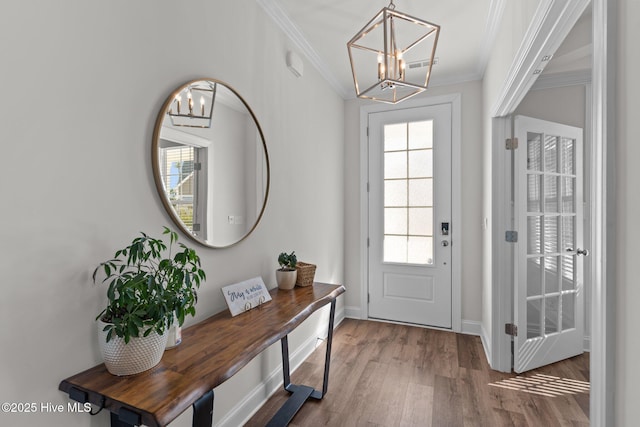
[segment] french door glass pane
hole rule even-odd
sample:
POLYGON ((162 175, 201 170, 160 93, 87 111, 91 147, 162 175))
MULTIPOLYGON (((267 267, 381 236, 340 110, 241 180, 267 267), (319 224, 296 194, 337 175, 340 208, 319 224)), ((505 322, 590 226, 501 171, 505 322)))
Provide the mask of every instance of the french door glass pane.
POLYGON ((541 141, 542 135, 535 133, 528 133, 527 150, 527 169, 531 171, 542 171, 542 146, 541 141))
POLYGON ((556 216, 545 216, 544 221, 544 252, 548 254, 549 253, 558 253, 558 225, 560 217, 556 216))
POLYGON ((544 175, 532 174, 527 174, 527 208, 528 212, 542 212, 541 201, 541 179, 544 175))
POLYGON ((538 337, 542 336, 541 308, 542 306, 540 299, 527 300, 527 338, 529 339, 538 337))
POLYGON ((545 174, 544 177, 544 212, 549 212, 551 213, 558 212, 558 177, 555 175, 549 175, 545 174))
POLYGON ((528 244, 527 254, 530 255, 541 254, 542 244, 542 228, 541 224, 542 216, 528 216, 527 221, 528 222, 527 227, 528 236, 527 237, 527 246, 528 244))
POLYGON ((559 304, 560 299, 559 296, 550 296, 545 299, 545 333, 548 334, 554 333, 559 331, 559 326, 558 322, 560 309, 559 304))
POLYGON ((528 258, 527 263, 527 296, 538 296, 542 295, 542 275, 541 273, 543 266, 541 257, 537 257, 533 258, 528 258))
POLYGON ((575 175, 575 140, 567 138, 562 138, 561 142, 562 146, 561 153, 561 168, 560 173, 567 175, 575 175))
POLYGON ((558 270, 558 256, 545 256, 544 259, 544 290, 546 294, 560 291, 559 290, 559 284, 560 278, 558 270))
POLYGON ((576 293, 568 293, 563 295, 562 296, 562 330, 571 329, 575 327, 575 303, 576 293))
POLYGON ((544 171, 547 173, 551 173, 558 172, 558 163, 557 140, 558 138, 554 136, 549 136, 545 136, 544 149, 544 163, 545 167, 544 171))
POLYGON ((562 290, 565 291, 570 290, 574 290, 576 281, 574 273, 575 272, 574 265, 574 255, 565 255, 561 257, 562 279, 562 290))
POLYGON ((384 125, 384 247, 383 252, 384 262, 423 264, 433 264, 433 228, 433 121, 423 121, 384 125))

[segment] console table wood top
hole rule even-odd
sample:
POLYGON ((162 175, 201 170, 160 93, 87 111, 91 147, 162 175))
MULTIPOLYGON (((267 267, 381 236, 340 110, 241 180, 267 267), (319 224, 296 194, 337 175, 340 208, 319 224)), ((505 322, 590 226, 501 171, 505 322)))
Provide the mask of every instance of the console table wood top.
POLYGON ((87 393, 88 401, 117 414, 122 408, 141 414, 142 423, 149 426, 165 426, 177 417, 202 396, 227 380, 269 346, 284 338, 314 312, 337 298, 346 289, 341 285, 316 283, 307 287, 298 287, 290 291, 275 289, 271 290, 272 301, 234 317, 225 310, 183 330, 181 344, 165 352, 161 361, 156 367, 139 374, 121 377, 110 374, 103 363, 60 382, 59 389, 67 393, 77 390, 87 393))

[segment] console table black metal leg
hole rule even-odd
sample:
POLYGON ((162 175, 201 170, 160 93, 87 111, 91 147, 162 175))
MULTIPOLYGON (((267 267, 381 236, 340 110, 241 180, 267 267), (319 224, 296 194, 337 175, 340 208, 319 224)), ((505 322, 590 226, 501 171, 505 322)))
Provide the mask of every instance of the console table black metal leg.
POLYGON ((328 390, 328 385, 331 351, 335 314, 336 300, 334 299, 331 303, 325 360, 325 365, 322 391, 318 391, 311 387, 303 385, 297 385, 291 384, 290 377, 290 367, 288 343, 288 336, 284 336, 281 340, 283 371, 284 389, 292 394, 285 403, 268 423, 266 427, 276 427, 288 425, 298 411, 309 398, 313 398, 317 400, 321 400, 328 390))
POLYGON ((198 399, 193 405, 193 418, 192 427, 211 427, 213 419, 214 391, 211 390, 198 399))

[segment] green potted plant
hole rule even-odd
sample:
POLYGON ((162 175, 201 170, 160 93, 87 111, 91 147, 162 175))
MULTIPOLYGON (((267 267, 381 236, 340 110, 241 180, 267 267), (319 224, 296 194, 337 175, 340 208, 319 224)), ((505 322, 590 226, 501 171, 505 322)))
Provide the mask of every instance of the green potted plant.
POLYGON ((153 238, 143 233, 124 248, 116 251, 114 258, 99 264, 93 272, 93 282, 97 282, 99 273, 105 276, 101 283, 108 283, 107 295, 108 304, 96 318, 99 324, 100 343, 107 368, 114 375, 129 375, 149 369, 159 363, 166 345, 168 329, 176 322, 181 327, 186 315, 195 315, 195 305, 197 301, 197 289, 206 278, 205 272, 200 268, 200 258, 194 250, 180 243, 180 250, 172 254, 173 245, 178 241, 178 234, 165 227, 163 234, 169 236, 170 241, 168 247, 162 239, 153 238), (145 355, 140 352, 144 349, 153 350, 153 354, 145 355))
POLYGON ((294 288, 296 283, 297 275, 296 264, 297 266, 297 258, 294 250, 289 254, 282 252, 278 257, 278 263, 281 267, 276 270, 276 279, 279 289, 290 290, 294 288))

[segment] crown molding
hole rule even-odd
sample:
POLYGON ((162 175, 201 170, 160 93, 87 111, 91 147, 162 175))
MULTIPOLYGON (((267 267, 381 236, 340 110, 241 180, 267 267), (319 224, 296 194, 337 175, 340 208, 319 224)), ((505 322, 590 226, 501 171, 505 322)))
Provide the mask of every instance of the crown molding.
POLYGON ((476 70, 476 74, 479 76, 476 80, 482 79, 490 58, 491 52, 499 31, 506 3, 506 0, 491 0, 482 44, 480 48, 478 61, 476 70))
POLYGON ((308 41, 302 32, 289 17, 285 12, 277 0, 256 0, 266 13, 295 45, 311 64, 343 99, 348 99, 352 92, 343 86, 335 77, 328 66, 308 41))

